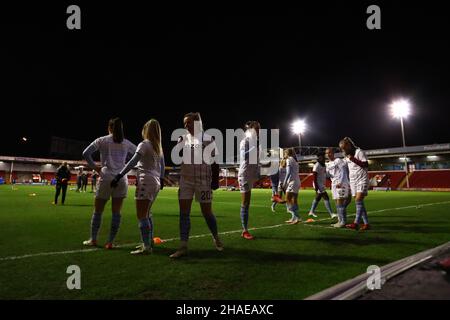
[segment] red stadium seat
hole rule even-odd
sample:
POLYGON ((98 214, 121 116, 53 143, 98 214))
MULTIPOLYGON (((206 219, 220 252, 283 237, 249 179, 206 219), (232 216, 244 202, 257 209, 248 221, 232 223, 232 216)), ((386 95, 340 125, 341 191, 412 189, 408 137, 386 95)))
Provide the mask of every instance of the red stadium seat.
POLYGON ((419 171, 414 171, 409 178, 410 188, 450 188, 450 170, 421 170, 419 171))

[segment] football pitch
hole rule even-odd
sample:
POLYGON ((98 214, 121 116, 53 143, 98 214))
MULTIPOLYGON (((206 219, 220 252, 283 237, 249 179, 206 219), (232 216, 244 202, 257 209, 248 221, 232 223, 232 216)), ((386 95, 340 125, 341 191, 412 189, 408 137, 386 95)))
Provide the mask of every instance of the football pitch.
MULTIPOLYGON (((365 272, 370 265, 382 265, 441 244, 450 240, 450 193, 438 192, 371 192, 365 202, 373 229, 365 232, 332 228, 322 202, 318 208, 319 219, 312 224, 285 225, 284 221, 290 216, 280 204, 275 214, 270 211, 270 190, 253 190, 250 223, 255 240, 247 241, 240 237, 240 193, 219 190, 214 193, 213 207, 225 247, 223 252, 216 252, 198 205, 194 202, 191 220, 190 256, 175 261, 167 257, 178 247, 178 208, 176 188, 165 188, 159 195, 153 209, 155 236, 168 240, 156 246, 151 256, 132 256, 128 253, 140 240, 133 200, 134 187, 130 187, 123 211, 122 225, 116 240, 119 247, 113 250, 83 248, 81 242, 89 238, 90 219, 93 207, 93 194, 68 191, 66 206, 51 206, 54 188, 42 186, 17 186, 15 191, 11 186, 3 185, 0 190, 0 299, 302 299, 310 295, 365 272), (67 290, 67 268, 72 264, 81 268, 81 290, 67 290)), ((299 197, 301 215, 304 221, 314 195, 311 190, 301 190, 299 197)), ((106 239, 111 221, 110 206, 106 207, 99 239, 101 245, 106 239)), ((349 206, 350 219, 354 218, 354 203, 349 206)))

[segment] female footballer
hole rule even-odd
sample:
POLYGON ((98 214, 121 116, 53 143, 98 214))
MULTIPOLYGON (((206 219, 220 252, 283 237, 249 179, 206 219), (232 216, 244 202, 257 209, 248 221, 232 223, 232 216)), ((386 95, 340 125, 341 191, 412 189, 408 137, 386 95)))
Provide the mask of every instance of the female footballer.
POLYGON ((338 216, 332 212, 332 210, 328 194, 326 190, 326 177, 325 154, 322 152, 317 155, 317 161, 314 166, 312 172, 313 170, 314 180, 313 185, 316 195, 313 201, 308 215, 317 218, 315 211, 321 199, 323 198, 326 209, 332 219, 338 216))
POLYGON ((139 223, 139 227, 143 244, 137 247, 131 254, 148 254, 152 252, 153 243, 153 225, 151 209, 152 205, 156 199, 159 191, 163 189, 163 182, 165 165, 161 141, 161 130, 158 120, 152 119, 143 125, 142 134, 143 141, 139 144, 133 157, 113 180, 111 183, 111 187, 115 188, 126 174, 135 167, 137 168, 137 183, 135 195, 137 218, 139 223))
POLYGON ((259 161, 260 157, 259 138, 260 124, 256 121, 248 121, 245 125, 246 132, 245 133, 245 137, 240 144, 240 164, 238 172, 238 181, 241 194, 241 205, 240 212, 241 222, 243 230, 241 235, 244 239, 251 240, 255 238, 250 234, 248 229, 249 209, 251 197, 251 192, 253 185, 260 177, 260 165, 259 161))
POLYGON ((91 235, 90 239, 83 242, 84 246, 96 246, 98 232, 100 228, 104 208, 108 200, 112 197, 112 216, 111 227, 109 237, 105 247, 107 249, 112 249, 114 239, 119 229, 121 218, 121 211, 123 200, 127 195, 128 187, 128 181, 126 177, 119 182, 116 188, 111 188, 110 183, 125 165, 127 155, 133 155, 137 147, 124 137, 122 120, 118 118, 109 120, 108 129, 109 134, 98 138, 93 142, 83 151, 83 155, 90 167, 98 172, 100 176, 95 198, 95 210, 92 216, 91 223, 91 235), (101 166, 97 167, 91 155, 99 150, 101 166))
POLYGON ((364 204, 364 200, 368 193, 369 180, 368 175, 368 162, 364 151, 357 147, 350 137, 346 137, 340 141, 339 146, 345 155, 345 159, 348 165, 349 171, 349 178, 351 193, 355 199, 356 205, 356 216, 353 223, 346 225, 347 228, 354 229, 358 229, 361 218, 362 216, 363 224, 359 230, 365 230, 369 229, 369 223, 366 209, 364 204))
POLYGON ((300 187, 299 167, 295 153, 293 148, 291 148, 286 150, 286 175, 283 184, 283 190, 285 190, 287 203, 288 212, 291 213, 291 219, 285 222, 291 224, 297 224, 302 220, 298 213, 298 195, 300 187))
POLYGON ((185 115, 183 119, 184 127, 188 132, 179 138, 178 144, 181 149, 183 158, 181 166, 179 188, 178 193, 180 213, 180 246, 177 251, 169 256, 172 258, 178 258, 186 255, 188 251, 188 244, 190 229, 190 215, 192 203, 194 197, 200 204, 201 211, 213 237, 214 244, 217 250, 222 251, 223 245, 219 237, 216 218, 212 211, 212 190, 219 189, 219 165, 215 162, 216 146, 214 138, 204 133, 200 114, 196 111, 185 115))
POLYGON ((336 205, 338 217, 338 222, 332 226, 338 228, 342 228, 346 226, 346 209, 348 205, 351 201, 350 184, 349 179, 349 171, 347 162, 343 159, 335 157, 334 150, 333 148, 326 148, 326 154, 329 160, 326 166, 327 174, 331 179, 332 183, 331 185, 333 198, 336 202, 336 205))

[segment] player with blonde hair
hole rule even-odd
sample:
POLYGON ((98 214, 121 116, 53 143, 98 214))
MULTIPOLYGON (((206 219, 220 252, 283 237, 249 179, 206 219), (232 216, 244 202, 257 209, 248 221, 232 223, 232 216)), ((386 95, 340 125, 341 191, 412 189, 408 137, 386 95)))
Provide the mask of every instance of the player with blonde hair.
POLYGON ((161 130, 158 120, 152 119, 143 125, 142 134, 143 141, 138 146, 134 155, 131 159, 110 184, 113 188, 117 186, 119 182, 129 171, 135 167, 137 168, 137 182, 135 196, 137 217, 142 240, 143 244, 139 246, 130 254, 148 254, 152 252, 154 230, 151 209, 153 204, 157 197, 159 191, 163 189, 164 183, 165 164, 161 140, 161 130))

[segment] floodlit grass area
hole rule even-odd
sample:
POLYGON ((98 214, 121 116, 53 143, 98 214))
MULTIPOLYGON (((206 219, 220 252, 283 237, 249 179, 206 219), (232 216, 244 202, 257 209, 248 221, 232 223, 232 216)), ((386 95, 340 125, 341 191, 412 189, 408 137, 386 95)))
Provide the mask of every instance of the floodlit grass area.
MULTIPOLYGON (((189 257, 174 261, 167 257, 178 247, 178 215, 177 188, 166 188, 160 193, 153 209, 155 236, 170 240, 155 247, 153 255, 132 257, 129 252, 140 240, 133 200, 134 187, 130 187, 129 195, 124 204, 122 223, 116 242, 120 247, 109 251, 101 249, 89 251, 80 244, 89 237, 90 220, 93 207, 93 194, 69 191, 65 206, 51 205, 54 191, 53 187, 31 186, 17 186, 15 191, 11 186, 3 185, 0 190, 0 299, 301 299, 366 271, 369 265, 382 265, 441 244, 450 240, 450 193, 430 192, 371 192, 366 201, 373 230, 365 232, 331 228, 322 202, 319 206, 319 221, 309 224, 283 225, 289 216, 280 204, 275 214, 270 211, 270 190, 254 190, 250 212, 250 227, 275 227, 253 230, 255 240, 247 241, 240 238, 239 192, 215 191, 213 206, 220 232, 237 231, 221 235, 226 249, 222 252, 216 252, 197 203, 193 205, 191 235, 206 235, 191 239, 189 257), (66 285, 68 265, 78 265, 81 269, 81 290, 68 290, 66 285)), ((301 214, 305 221, 314 192, 302 190, 299 195, 301 214)), ((99 241, 103 244, 109 232, 111 215, 109 205, 104 215, 99 241)), ((355 208, 351 203, 348 214, 354 214, 355 208)))

